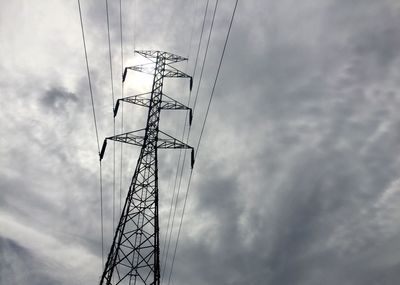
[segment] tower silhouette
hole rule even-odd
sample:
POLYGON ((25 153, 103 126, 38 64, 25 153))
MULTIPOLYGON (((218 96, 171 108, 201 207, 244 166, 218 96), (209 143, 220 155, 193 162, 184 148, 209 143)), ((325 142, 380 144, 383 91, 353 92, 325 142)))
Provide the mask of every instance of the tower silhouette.
POLYGON ((143 50, 134 52, 150 60, 150 63, 125 68, 122 78, 125 82, 128 69, 154 75, 151 92, 118 99, 114 108, 114 116, 116 116, 121 102, 131 103, 148 108, 147 124, 145 128, 105 138, 100 154, 100 159, 103 159, 108 139, 129 144, 140 146, 141 150, 122 211, 121 216, 114 235, 112 244, 99 285, 120 284, 160 284, 160 260, 159 219, 158 209, 159 205, 158 182, 158 149, 191 149, 191 163, 193 168, 194 158, 194 151, 192 147, 159 130, 160 110, 187 110, 189 114, 189 124, 192 120, 192 110, 187 106, 163 94, 163 88, 164 78, 190 78, 190 90, 192 86, 192 77, 175 68, 171 64, 187 60, 186 58, 166 52, 160 51, 143 50))

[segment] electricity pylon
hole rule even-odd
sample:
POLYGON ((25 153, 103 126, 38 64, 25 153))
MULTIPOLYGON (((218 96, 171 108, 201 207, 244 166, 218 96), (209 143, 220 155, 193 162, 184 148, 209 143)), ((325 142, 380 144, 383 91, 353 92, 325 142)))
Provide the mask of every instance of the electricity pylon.
POLYGON ((190 79, 190 90, 192 86, 192 77, 171 66, 171 64, 186 60, 186 58, 162 51, 146 51, 134 51, 148 59, 152 63, 125 68, 122 81, 125 81, 128 69, 155 75, 154 76, 151 92, 123 98, 118 100, 114 108, 114 116, 116 116, 120 102, 127 102, 148 108, 148 114, 146 128, 106 138, 100 154, 100 160, 104 156, 107 140, 112 140, 142 147, 117 228, 114 236, 113 241, 100 282, 101 285, 118 284, 145 284, 160 285, 160 252, 158 208, 159 204, 158 185, 158 158, 157 153, 158 149, 175 149, 179 148, 191 150, 192 168, 194 161, 194 152, 192 147, 174 138, 159 130, 160 111, 164 109, 173 110, 189 110, 191 124, 192 110, 181 103, 163 94, 163 82, 166 77, 190 79))

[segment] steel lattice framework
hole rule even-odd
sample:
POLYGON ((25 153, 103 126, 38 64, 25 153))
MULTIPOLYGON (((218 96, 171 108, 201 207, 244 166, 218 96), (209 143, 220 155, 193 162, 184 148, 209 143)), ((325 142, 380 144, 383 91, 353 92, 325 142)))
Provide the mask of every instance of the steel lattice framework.
POLYGON ((166 149, 177 148, 190 149, 192 154, 192 168, 194 162, 193 151, 192 147, 170 136, 159 130, 160 111, 164 109, 173 110, 189 110, 191 123, 192 110, 181 103, 163 94, 163 82, 166 77, 190 79, 190 88, 192 88, 192 78, 188 75, 171 66, 170 64, 186 60, 186 58, 166 52, 164 51, 134 51, 148 59, 152 63, 125 68, 123 75, 123 81, 125 81, 128 70, 133 70, 153 74, 154 76, 151 92, 123 98, 118 100, 114 108, 114 116, 116 116, 120 102, 127 102, 148 108, 148 114, 146 128, 106 138, 100 154, 102 160, 106 148, 107 140, 112 140, 142 147, 135 170, 107 260, 100 282, 101 285, 118 284, 160 284, 160 251, 158 207, 159 203, 158 190, 158 162, 157 149, 162 148, 166 149))

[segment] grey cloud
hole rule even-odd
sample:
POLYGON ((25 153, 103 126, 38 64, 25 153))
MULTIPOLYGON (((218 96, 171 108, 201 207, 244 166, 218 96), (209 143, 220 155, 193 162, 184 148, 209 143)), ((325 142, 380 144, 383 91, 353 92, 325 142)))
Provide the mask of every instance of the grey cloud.
POLYGON ((56 278, 49 276, 50 267, 43 261, 38 258, 27 249, 10 239, 0 237, 0 249, 1 253, 0 264, 0 282, 3 284, 26 284, 44 285, 51 284, 62 284, 56 278))
MULTIPOLYGON (((202 274, 215 277, 214 266, 224 273, 235 267, 249 284, 325 284, 362 284, 368 280, 389 285, 397 277, 392 270, 400 262, 397 255, 389 265, 372 264, 361 258, 366 249, 381 256, 380 244, 395 238, 396 234, 384 237, 369 234, 376 226, 357 220, 360 211, 373 212, 372 206, 385 190, 398 176, 396 156, 390 155, 398 152, 396 127, 398 120, 388 101, 396 103, 398 99, 384 83, 395 76, 387 70, 386 77, 363 76, 365 69, 373 69, 375 64, 386 65, 385 56, 395 60, 397 54, 389 51, 396 43, 380 46, 392 41, 381 40, 377 45, 372 38, 380 32, 370 27, 373 23, 365 12, 365 21, 354 25, 352 15, 361 11, 349 8, 342 2, 335 2, 346 11, 347 22, 331 26, 336 15, 341 19, 342 14, 330 11, 328 19, 320 22, 328 40, 315 46, 308 46, 301 42, 285 42, 284 34, 269 46, 261 45, 270 56, 253 58, 239 42, 246 38, 246 30, 239 27, 233 35, 229 60, 224 71, 224 81, 231 83, 222 87, 214 104, 215 116, 223 126, 213 124, 211 133, 224 137, 208 144, 206 157, 215 157, 221 160, 217 167, 227 172, 234 171, 223 184, 225 191, 215 191, 214 200, 208 200, 195 212, 200 214, 215 209, 220 209, 206 218, 217 224, 206 228, 205 235, 211 235, 221 247, 207 247, 207 242, 200 243, 205 246, 192 254, 208 261, 202 274), (235 238, 241 226, 248 231, 251 250, 244 250, 236 238, 227 239, 223 229, 214 236, 206 230, 224 228, 224 223, 235 224, 240 216, 248 216, 247 224, 237 226, 235 238), (331 246, 328 242, 342 225, 350 235, 338 241, 341 245, 331 246), (238 203, 249 207, 223 207, 221 200, 232 201, 230 194, 243 200, 238 203), (225 266, 223 262, 214 264, 216 257, 233 255, 238 258, 225 266), (340 39, 345 32, 360 38, 342 42, 332 42, 329 38, 340 39), (377 60, 369 61, 366 51, 376 55, 377 60), (223 212, 232 219, 223 220, 219 214, 223 212), (232 187, 230 181, 236 181, 241 186, 232 187), (359 225, 356 231, 351 224, 350 220, 359 225), (342 69, 349 66, 349 73, 343 74, 342 69), (226 144, 235 148, 231 153, 226 144), (339 254, 342 245, 346 251, 339 254), (374 87, 379 91, 371 93, 374 87)), ((207 185, 196 187, 200 202, 204 189, 214 189, 217 179, 208 180, 207 185)), ((378 29, 395 30, 396 24, 390 16, 378 29)), ((391 7, 374 3, 364 8, 373 11, 376 4, 384 12, 391 7)), ((230 283, 225 276, 219 282, 230 284, 242 284, 243 280, 239 277, 230 283)), ((266 29, 260 17, 258 28, 266 29)), ((203 283, 212 283, 205 276, 203 283)), ((377 13, 381 20, 386 15, 377 13)))
MULTIPOLYGON (((302 5, 289 1, 240 1, 239 6, 196 166, 172 281, 177 284, 397 284, 400 260, 398 253, 400 227, 397 219, 399 148, 398 81, 399 11, 397 1, 303 1, 302 5)), ((99 262, 82 268, 75 280, 86 278, 96 282, 100 272, 98 162, 83 56, 80 63, 67 62, 64 69, 76 71, 76 78, 48 83, 45 75, 28 80, 14 90, 11 84, 2 78, 0 85, 4 94, 24 94, 23 98, 16 97, 0 114, 2 155, 0 208, 21 223, 55 238, 71 250, 84 248, 99 262)), ((185 54, 190 35, 189 26, 192 6, 177 0, 164 9, 158 9, 159 0, 138 4, 138 48, 159 48, 185 54)), ((103 4, 82 1, 99 123, 100 139, 112 134, 112 123, 106 39, 105 8, 103 4)), ((196 143, 226 30, 226 20, 234 2, 221 2, 194 120, 191 143, 196 143)), ((112 150, 110 146, 103 165, 106 242, 106 252, 111 238, 112 150)), ((110 2, 114 74, 119 74, 119 3, 110 2)), ((162 198, 170 199, 167 186, 169 176, 174 174, 177 154, 160 154, 160 182, 163 186, 162 198)), ((2 239, 2 247, 16 256, 11 263, 18 268, 22 259, 37 262, 29 248, 23 249, 16 241, 2 239)), ((145 123, 136 109, 126 106, 127 130, 145 123)), ((124 183, 129 183, 137 153, 126 148, 124 183)), ((43 271, 31 278, 48 282, 62 273, 39 263, 43 271)), ((164 127, 172 132, 181 119, 163 113, 164 127)), ((131 45, 132 17, 124 22, 126 46, 131 45)), ((70 47, 77 54, 82 55, 81 41, 70 47)), ((173 97, 182 90, 173 85, 167 94, 173 97)), ((125 18, 132 12, 132 3, 125 2, 125 18)), ((132 54, 125 48, 125 60, 130 63, 132 54)), ((200 16, 193 34, 198 36, 200 16)), ((68 264, 68 254, 63 251, 64 264, 68 264)), ((199 14, 206 3, 197 3, 199 14)), ((164 203, 161 212, 168 212, 168 204, 164 203)), ((193 61, 189 61, 188 70, 193 69, 193 61)), ((9 79, 16 82, 18 77, 14 74, 9 79)), ((199 74, 197 69, 195 84, 196 88, 199 74)), ((55 249, 43 248, 49 254, 55 249)), ((65 272, 72 272, 67 265, 65 272)))
POLYGON ((73 102, 77 103, 76 102, 78 101, 78 97, 74 94, 70 92, 65 91, 58 88, 52 88, 48 90, 47 90, 43 96, 40 101, 44 107, 58 112, 60 111, 64 111, 66 108, 68 103, 73 102))

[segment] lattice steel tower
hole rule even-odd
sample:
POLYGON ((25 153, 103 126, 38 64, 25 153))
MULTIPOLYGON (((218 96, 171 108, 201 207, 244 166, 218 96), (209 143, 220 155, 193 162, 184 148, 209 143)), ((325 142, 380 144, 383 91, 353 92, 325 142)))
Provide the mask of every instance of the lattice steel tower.
POLYGON ((192 168, 194 162, 193 149, 192 147, 170 136, 159 130, 160 111, 164 109, 173 110, 188 110, 190 117, 189 121, 191 124, 192 110, 179 102, 163 94, 163 82, 165 77, 182 78, 190 78, 190 90, 192 86, 192 77, 171 66, 171 64, 186 60, 186 58, 162 51, 134 51, 151 61, 151 63, 125 68, 122 81, 125 81, 128 69, 155 75, 154 76, 151 92, 123 98, 118 100, 114 108, 114 116, 116 116, 120 102, 128 102, 148 108, 148 114, 146 128, 106 138, 100 154, 100 160, 104 156, 107 140, 112 140, 140 146, 141 150, 121 215, 100 283, 101 285, 116 284, 160 284, 160 252, 158 208, 159 204, 158 187, 158 161, 157 152, 159 148, 177 148, 190 149, 192 154, 192 168))

